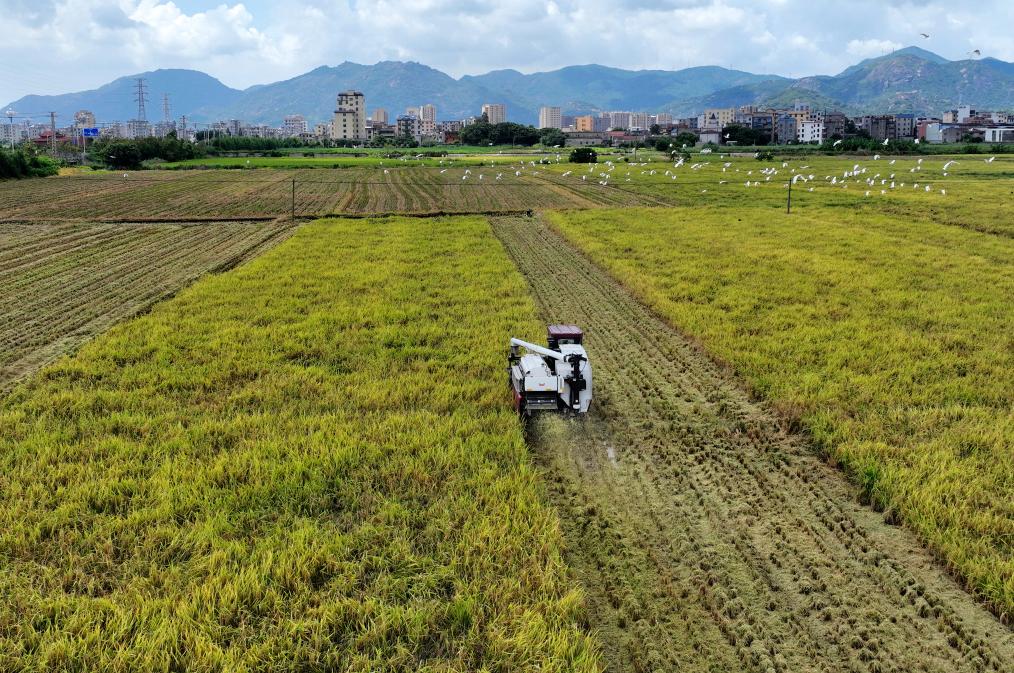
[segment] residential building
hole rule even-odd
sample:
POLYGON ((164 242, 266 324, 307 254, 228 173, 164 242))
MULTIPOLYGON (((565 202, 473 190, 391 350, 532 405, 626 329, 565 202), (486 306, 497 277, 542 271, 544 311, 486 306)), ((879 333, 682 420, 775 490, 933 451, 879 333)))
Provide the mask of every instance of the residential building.
POLYGON ((824 112, 824 139, 828 139, 833 137, 844 138, 846 130, 846 122, 847 118, 845 114, 839 111, 824 112))
POLYGON ((331 122, 319 123, 315 125, 314 136, 320 139, 333 137, 333 121, 331 122))
POLYGON ((825 125, 823 120, 805 120, 797 123, 797 140, 802 143, 814 143, 821 144, 824 140, 824 135, 825 125))
POLYGON ((539 128, 554 128, 558 129, 562 128, 562 116, 560 107, 541 107, 539 114, 539 128))
POLYGON ((618 111, 609 113, 609 129, 629 129, 631 125, 631 115, 629 112, 618 111))
POLYGON ((895 114, 896 138, 901 139, 910 139, 915 137, 916 127, 916 119, 914 114, 895 114))
POLYGON ((288 115, 284 117, 282 128, 282 133, 283 137, 298 137, 308 132, 308 124, 305 118, 301 115, 288 115))
POLYGON ((984 129, 984 142, 989 143, 1014 143, 1014 126, 997 126, 984 129))
POLYGON ((571 147, 600 146, 606 144, 606 135, 602 133, 587 131, 571 132, 566 134, 566 146, 571 147))
POLYGON ((371 117, 371 120, 376 123, 384 124, 388 124, 388 119, 389 119, 387 110, 382 108, 375 108, 371 117))
POLYGON ((592 115, 576 116, 574 125, 578 133, 589 133, 595 131, 595 119, 592 115))
POLYGON ((365 141, 367 137, 366 130, 366 113, 365 98, 362 92, 349 90, 338 94, 336 108, 334 114, 332 132, 332 138, 339 140, 365 141))
POLYGON ((409 116, 413 116, 420 117, 420 112, 418 107, 410 106, 406 108, 404 115, 409 116))
POLYGON ((631 113, 630 118, 630 124, 628 128, 632 130, 647 130, 651 126, 650 117, 647 113, 641 112, 637 113, 631 113))
POLYGON ((655 122, 660 125, 672 125, 674 122, 672 114, 668 113, 658 113, 655 117, 655 122))
POLYGON ((788 144, 795 141, 797 137, 797 121, 795 116, 787 113, 779 115, 774 125, 775 134, 774 139, 778 144, 788 144))
POLYGON ((435 106, 431 104, 423 104, 419 109, 420 131, 423 136, 433 136, 436 132, 436 116, 437 112, 435 106))
POLYGON ((488 123, 493 124, 506 123, 506 106, 503 104, 483 104, 481 112, 486 116, 488 123))
POLYGON ((74 125, 77 129, 84 128, 92 128, 96 127, 96 117, 90 110, 78 110, 74 116, 74 125))
POLYGON ((7 146, 18 143, 23 139, 24 131, 22 125, 9 123, 0 124, 0 146, 7 146))
POLYGON ((897 130, 897 123, 894 115, 869 115, 862 117, 859 125, 863 130, 867 131, 874 140, 896 139, 898 137, 897 130))
POLYGON ((700 117, 697 125, 701 128, 716 128, 720 130, 730 124, 734 123, 736 114, 736 108, 716 108, 712 109, 706 109, 703 116, 705 124, 701 124, 700 117))
POLYGON ((422 136, 420 119, 414 115, 402 115, 397 118, 396 123, 396 133, 398 137, 410 137, 418 142, 422 136))

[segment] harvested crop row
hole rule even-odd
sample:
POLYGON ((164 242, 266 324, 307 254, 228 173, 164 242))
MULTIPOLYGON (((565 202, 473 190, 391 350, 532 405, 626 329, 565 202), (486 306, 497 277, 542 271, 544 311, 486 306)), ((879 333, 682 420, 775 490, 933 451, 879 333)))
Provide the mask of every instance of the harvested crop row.
POLYGON ((581 324, 595 365, 596 397, 594 414, 582 424, 544 418, 532 440, 547 469, 568 541, 568 559, 587 590, 592 618, 610 670, 757 671, 932 671, 1006 671, 1014 657, 1014 640, 1010 631, 958 587, 909 533, 886 524, 881 516, 858 504, 849 485, 799 438, 780 429, 779 419, 758 406, 692 344, 660 320, 606 274, 537 219, 494 219, 494 229, 528 280, 546 320, 581 324))
POLYGON ((285 238, 292 230, 287 224, 230 222, 191 226, 167 224, 125 225, 67 224, 0 225, 0 252, 13 263, 0 265, 0 391, 6 390, 18 379, 75 347, 119 320, 139 312, 165 296, 170 295, 210 270, 232 265, 285 238))
POLYGON ((913 528, 1000 614, 1014 615, 1014 453, 1014 240, 910 218, 826 210, 792 216, 745 208, 732 212, 726 209, 632 211, 550 217, 560 229, 647 302, 739 371, 757 392, 805 424, 826 454, 840 461, 877 507, 888 508, 913 528))
POLYGON ((514 212, 533 209, 578 208, 629 205, 657 205, 658 197, 593 184, 563 184, 545 173, 518 176, 506 170, 476 169, 467 174, 462 169, 398 168, 386 170, 352 169, 285 171, 226 171, 146 172, 115 175, 73 176, 27 181, 17 187, 0 182, 0 207, 6 219, 24 221, 64 219, 183 220, 194 218, 238 219, 289 215, 294 207, 298 216, 386 213, 514 212))
POLYGON ((503 345, 510 334, 532 338, 540 330, 524 283, 481 218, 323 220, 304 226, 284 244, 227 274, 210 276, 139 318, 122 324, 42 372, 0 403, 0 669, 34 671, 107 670, 283 670, 598 671, 597 654, 580 624, 581 600, 562 562, 560 528, 532 465, 503 381, 503 345))

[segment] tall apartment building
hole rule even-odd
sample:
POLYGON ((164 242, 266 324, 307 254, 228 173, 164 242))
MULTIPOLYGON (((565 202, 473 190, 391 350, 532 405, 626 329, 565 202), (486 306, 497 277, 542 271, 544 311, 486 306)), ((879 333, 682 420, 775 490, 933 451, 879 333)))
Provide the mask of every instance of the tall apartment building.
POLYGON ((297 137, 308 132, 308 125, 306 119, 301 115, 289 115, 284 117, 282 129, 284 137, 297 137))
POLYGON ((94 113, 88 110, 79 110, 74 114, 75 127, 80 128, 92 128, 96 126, 96 119, 94 113))
POLYGON ((658 113, 655 118, 657 124, 662 125, 669 125, 674 123, 673 115, 669 113, 658 113))
POLYGON ((375 108, 373 112, 371 117, 371 121, 380 124, 388 124, 388 119, 389 119, 387 110, 382 108, 375 108))
POLYGON ((486 115, 488 123, 493 124, 503 123, 506 122, 506 108, 504 104, 484 104, 482 107, 481 113, 486 115))
POLYGON ((365 98, 363 93, 349 90, 338 94, 332 129, 332 138, 342 140, 365 141, 367 137, 366 128, 366 113, 365 98))
POLYGON ((590 115, 585 115, 583 116, 579 116, 575 118, 575 128, 577 132, 593 132, 595 129, 595 118, 590 115))
POLYGON ((630 124, 628 128, 631 129, 645 130, 649 128, 651 124, 650 119, 650 115, 648 113, 640 112, 630 113, 630 124))
POLYGON ((437 113, 435 105, 430 104, 424 104, 419 109, 419 113, 420 131, 422 135, 432 135, 436 133, 436 117, 437 113))
POLYGON ((609 127, 612 129, 629 129, 631 125, 631 115, 629 112, 618 111, 609 113, 609 127))
POLYGON ((539 128, 562 128, 562 112, 560 107, 541 107, 539 114, 539 128))
POLYGON ((421 139, 422 133, 420 119, 414 115, 402 115, 397 118, 396 123, 396 132, 398 137, 409 137, 417 141, 421 139))

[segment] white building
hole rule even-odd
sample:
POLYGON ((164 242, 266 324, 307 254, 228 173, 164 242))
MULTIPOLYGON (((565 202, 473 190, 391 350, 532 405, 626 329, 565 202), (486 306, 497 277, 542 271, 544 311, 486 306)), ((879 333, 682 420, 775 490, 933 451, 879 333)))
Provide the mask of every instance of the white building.
POLYGON ((614 129, 629 129, 631 124, 631 113, 618 111, 609 113, 609 128, 614 129))
POLYGON ((9 146, 12 144, 18 144, 24 138, 24 129, 22 125, 18 124, 11 124, 9 121, 0 125, 0 146, 9 146))
POLYGON ((630 118, 630 125, 628 128, 631 130, 645 130, 651 127, 650 116, 648 113, 640 112, 631 113, 630 118))
POLYGON ((824 131, 825 127, 823 119, 801 120, 797 125, 797 140, 802 143, 814 143, 821 144, 824 140, 824 131))
POLYGON ((308 132, 308 124, 305 118, 301 115, 288 115, 283 119, 282 134, 285 137, 297 137, 308 132))
POLYGON ((364 93, 356 91, 340 92, 337 98, 337 103, 333 121, 332 138, 340 140, 365 141, 367 137, 366 128, 366 110, 364 93))
POLYGON ((493 124, 506 123, 506 108, 504 104, 484 104, 482 107, 481 113, 486 115, 488 123, 493 124))
POLYGON ((435 105, 430 104, 425 104, 419 107, 419 115, 420 131, 423 136, 430 136, 436 134, 436 117, 437 113, 435 105))
POLYGON ((984 129, 984 141, 987 143, 1007 143, 1014 142, 1014 126, 1000 126, 996 127, 988 127, 984 129))
POLYGON ((562 128, 562 113, 560 107, 541 107, 539 114, 539 128, 554 128, 558 129, 562 128))
POLYGON ((333 122, 317 123, 314 130, 314 135, 320 139, 333 137, 333 122))

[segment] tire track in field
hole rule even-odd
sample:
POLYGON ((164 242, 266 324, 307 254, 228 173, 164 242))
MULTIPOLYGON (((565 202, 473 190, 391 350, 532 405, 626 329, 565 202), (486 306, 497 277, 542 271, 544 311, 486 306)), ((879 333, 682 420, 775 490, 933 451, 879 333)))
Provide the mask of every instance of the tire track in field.
POLYGON ((595 368, 595 412, 586 419, 543 418, 533 425, 532 444, 545 468, 570 550, 568 559, 587 591, 590 620, 602 644, 610 671, 686 670, 940 672, 1014 670, 1014 635, 953 581, 907 531, 885 523, 884 517, 858 504, 854 492, 837 471, 822 462, 799 436, 783 431, 779 419, 755 403, 687 339, 666 324, 537 218, 491 218, 493 228, 527 280, 546 320, 582 324, 595 368))

